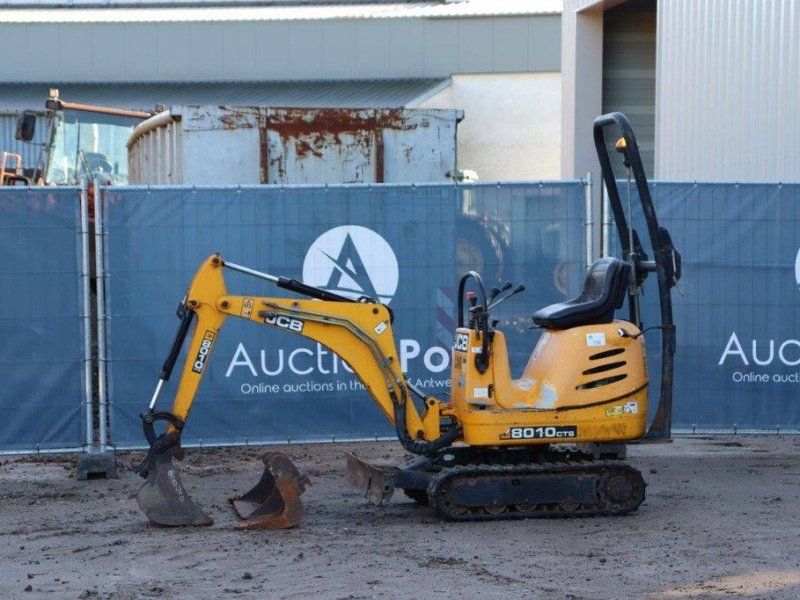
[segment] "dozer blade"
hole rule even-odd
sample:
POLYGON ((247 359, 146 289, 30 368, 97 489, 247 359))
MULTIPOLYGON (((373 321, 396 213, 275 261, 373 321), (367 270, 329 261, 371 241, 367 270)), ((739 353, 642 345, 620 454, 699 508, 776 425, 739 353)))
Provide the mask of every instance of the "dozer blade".
POLYGON ((234 497, 229 500, 242 520, 234 525, 236 529, 245 530, 280 529, 290 528, 299 524, 305 514, 300 497, 309 484, 308 478, 301 475, 296 467, 286 455, 276 452, 264 454, 262 458, 265 468, 260 480, 254 487, 243 495, 234 497))
POLYGON ((172 456, 169 451, 156 456, 154 468, 150 470, 145 482, 137 494, 137 502, 142 510, 151 522, 163 526, 207 526, 213 524, 213 519, 204 513, 190 498, 183 485, 178 471, 172 463, 172 456))
POLYGON ((392 497, 394 490, 394 474, 398 468, 375 465, 362 460, 356 455, 352 453, 346 453, 347 467, 346 472, 349 480, 356 486, 364 491, 365 498, 375 505, 383 505, 392 497))

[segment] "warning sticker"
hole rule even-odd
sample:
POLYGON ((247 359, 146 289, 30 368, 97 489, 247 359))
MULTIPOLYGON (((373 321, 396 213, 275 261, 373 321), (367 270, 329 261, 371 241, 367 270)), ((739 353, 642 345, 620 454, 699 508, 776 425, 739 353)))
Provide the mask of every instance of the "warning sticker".
POLYGON ((587 346, 592 347, 601 347, 606 345, 605 333, 599 332, 597 333, 590 333, 586 334, 586 340, 587 346))
POLYGON ((254 300, 251 298, 246 298, 243 300, 242 309, 240 315, 244 318, 249 318, 251 317, 254 304, 254 300))

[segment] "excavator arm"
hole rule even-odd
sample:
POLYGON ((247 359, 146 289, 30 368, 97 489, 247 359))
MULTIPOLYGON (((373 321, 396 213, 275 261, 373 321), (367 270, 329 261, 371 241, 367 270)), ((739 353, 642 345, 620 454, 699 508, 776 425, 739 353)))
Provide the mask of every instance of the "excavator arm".
MULTIPOLYGON (((183 302, 182 310, 192 312, 196 322, 171 412, 175 420, 168 425, 168 432, 177 430, 175 422, 185 423, 222 326, 230 315, 308 338, 324 345, 347 363, 390 422, 397 427, 399 422, 403 427, 398 432, 401 441, 411 442, 409 451, 423 454, 431 451, 430 445, 441 438, 440 420, 442 404, 434 398, 425 397, 425 413, 420 415, 410 397, 412 389, 401 370, 393 334, 389 309, 384 304, 362 300, 353 300, 301 284, 301 291, 310 292, 319 291, 326 299, 303 300, 282 298, 229 295, 223 279, 223 270, 227 265, 219 255, 212 255, 201 265, 183 302)), ((179 339, 173 349, 181 349, 179 339)), ((448 435, 448 444, 456 439, 448 435)))
MULTIPOLYGON (((447 405, 413 388, 401 370, 388 307, 366 297, 354 300, 292 280, 262 273, 225 261, 215 253, 200 266, 178 311, 181 324, 150 403, 148 412, 142 415, 146 437, 150 444, 150 452, 136 470, 151 481, 149 502, 159 509, 142 507, 154 522, 153 513, 174 513, 176 471, 162 478, 165 486, 158 485, 159 472, 172 470, 170 457, 181 458, 180 437, 224 322, 230 315, 308 338, 325 346, 347 363, 395 429, 402 444, 409 452, 423 455, 433 453, 461 438, 461 431, 447 405), (280 287, 306 295, 313 299, 302 299, 229 295, 222 274, 225 267, 271 281, 280 287), (169 378, 194 321, 194 327, 174 400, 170 412, 154 410, 163 385, 169 378), (154 425, 157 420, 167 421, 167 428, 162 435, 156 435, 154 425), (411 398, 412 394, 420 396, 425 404, 421 415, 411 398), (441 420, 448 416, 451 422, 443 429, 441 420), (166 497, 158 493, 160 487, 165 487, 166 497)), ((188 519, 197 524, 195 510, 188 519)))

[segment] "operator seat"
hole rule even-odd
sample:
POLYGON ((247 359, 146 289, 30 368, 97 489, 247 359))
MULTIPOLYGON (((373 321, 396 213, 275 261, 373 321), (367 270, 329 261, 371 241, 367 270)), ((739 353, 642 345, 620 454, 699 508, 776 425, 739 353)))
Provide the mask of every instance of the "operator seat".
POLYGON ((605 257, 593 262, 585 279, 582 294, 571 300, 550 305, 539 310, 533 314, 533 321, 537 326, 550 329, 564 329, 584 325, 608 323, 613 320, 615 310, 622 307, 629 282, 631 268, 629 264, 613 257, 605 257))

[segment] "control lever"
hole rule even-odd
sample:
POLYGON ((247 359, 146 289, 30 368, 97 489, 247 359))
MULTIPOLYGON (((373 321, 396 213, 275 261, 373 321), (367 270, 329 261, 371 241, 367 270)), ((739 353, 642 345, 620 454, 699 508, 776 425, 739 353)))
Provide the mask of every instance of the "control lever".
MULTIPOLYGON (((496 300, 487 307, 488 311, 493 309, 513 296, 525 290, 526 289, 525 285, 520 283, 508 294, 496 300)), ((511 287, 510 282, 508 286, 504 286, 504 290, 511 287)))
POLYGON ((502 287, 503 288, 492 287, 489 295, 488 302, 491 303, 498 295, 507 290, 511 288, 513 284, 508 280, 502 287))

